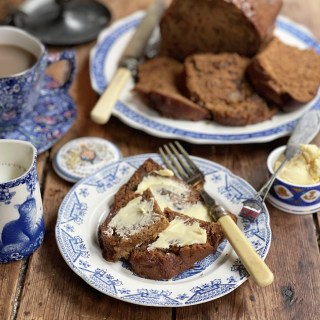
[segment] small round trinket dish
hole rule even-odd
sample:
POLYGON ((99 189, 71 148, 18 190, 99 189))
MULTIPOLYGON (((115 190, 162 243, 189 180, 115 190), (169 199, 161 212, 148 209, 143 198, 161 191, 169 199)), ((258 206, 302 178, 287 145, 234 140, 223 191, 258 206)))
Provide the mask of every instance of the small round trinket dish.
POLYGON ((73 183, 98 171, 106 165, 119 160, 122 156, 118 148, 114 144, 107 140, 95 137, 82 137, 70 141, 61 147, 55 155, 53 159, 53 168, 58 175, 65 180, 73 183))

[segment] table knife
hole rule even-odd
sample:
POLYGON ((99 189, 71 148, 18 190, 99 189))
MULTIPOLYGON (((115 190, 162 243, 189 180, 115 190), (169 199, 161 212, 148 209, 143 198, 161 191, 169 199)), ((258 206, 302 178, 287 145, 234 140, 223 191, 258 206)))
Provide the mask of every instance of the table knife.
POLYGON ((241 210, 239 215, 253 222, 257 219, 262 209, 264 201, 272 185, 278 174, 281 170, 285 163, 299 153, 301 144, 309 144, 315 137, 319 133, 320 129, 320 110, 312 110, 306 112, 298 121, 287 143, 286 148, 284 152, 284 158, 278 168, 274 171, 272 175, 255 195, 254 197, 243 201, 243 207, 241 210))
POLYGON ((131 76, 135 76, 137 71, 137 67, 143 56, 149 40, 155 28, 158 24, 165 8, 164 2, 161 0, 156 0, 147 10, 145 15, 125 49, 120 59, 119 66, 115 74, 112 78, 108 86, 90 113, 91 120, 99 124, 105 124, 109 119, 113 108, 124 87, 131 76))

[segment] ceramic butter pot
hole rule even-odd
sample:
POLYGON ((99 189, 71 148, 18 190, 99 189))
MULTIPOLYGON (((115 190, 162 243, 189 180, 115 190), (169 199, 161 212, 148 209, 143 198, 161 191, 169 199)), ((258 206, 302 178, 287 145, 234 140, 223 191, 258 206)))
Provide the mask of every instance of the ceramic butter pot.
MULTIPOLYGON (((304 185, 296 183, 289 182, 285 180, 279 176, 277 176, 271 188, 267 198, 269 202, 277 208, 285 212, 293 214, 308 214, 318 212, 320 209, 320 182, 308 185, 304 185)), ((281 146, 272 151, 269 156, 267 162, 268 169, 271 175, 274 171, 274 167, 276 162, 284 151, 287 146, 281 146)))

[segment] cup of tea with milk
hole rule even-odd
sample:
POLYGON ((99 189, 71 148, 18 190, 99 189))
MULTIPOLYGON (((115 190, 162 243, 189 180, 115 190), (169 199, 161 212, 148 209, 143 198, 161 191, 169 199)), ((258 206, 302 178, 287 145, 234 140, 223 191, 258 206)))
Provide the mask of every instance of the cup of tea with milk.
POLYGON ((65 60, 68 62, 68 74, 64 83, 48 90, 54 90, 58 92, 60 90, 68 90, 72 83, 75 71, 75 54, 73 50, 68 50, 56 53, 49 54, 45 47, 39 40, 28 33, 18 28, 9 26, 1 26, 0 29, 0 121, 0 127, 17 126, 21 120, 30 115, 37 102, 44 83, 44 80, 47 67, 53 63, 65 60))

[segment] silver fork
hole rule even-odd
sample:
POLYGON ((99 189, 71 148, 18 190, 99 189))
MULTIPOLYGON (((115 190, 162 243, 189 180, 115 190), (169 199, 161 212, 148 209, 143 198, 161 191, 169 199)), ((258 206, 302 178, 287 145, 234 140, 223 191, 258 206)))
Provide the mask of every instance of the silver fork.
POLYGON ((214 221, 220 224, 226 237, 241 260, 246 269, 253 279, 255 283, 261 287, 264 287, 272 283, 274 278, 273 274, 269 268, 257 253, 234 221, 223 206, 216 203, 216 201, 204 190, 205 176, 178 141, 173 142, 175 143, 170 143, 158 149, 166 167, 174 172, 179 177, 188 183, 197 188, 203 200, 207 206, 210 214, 214 221))

